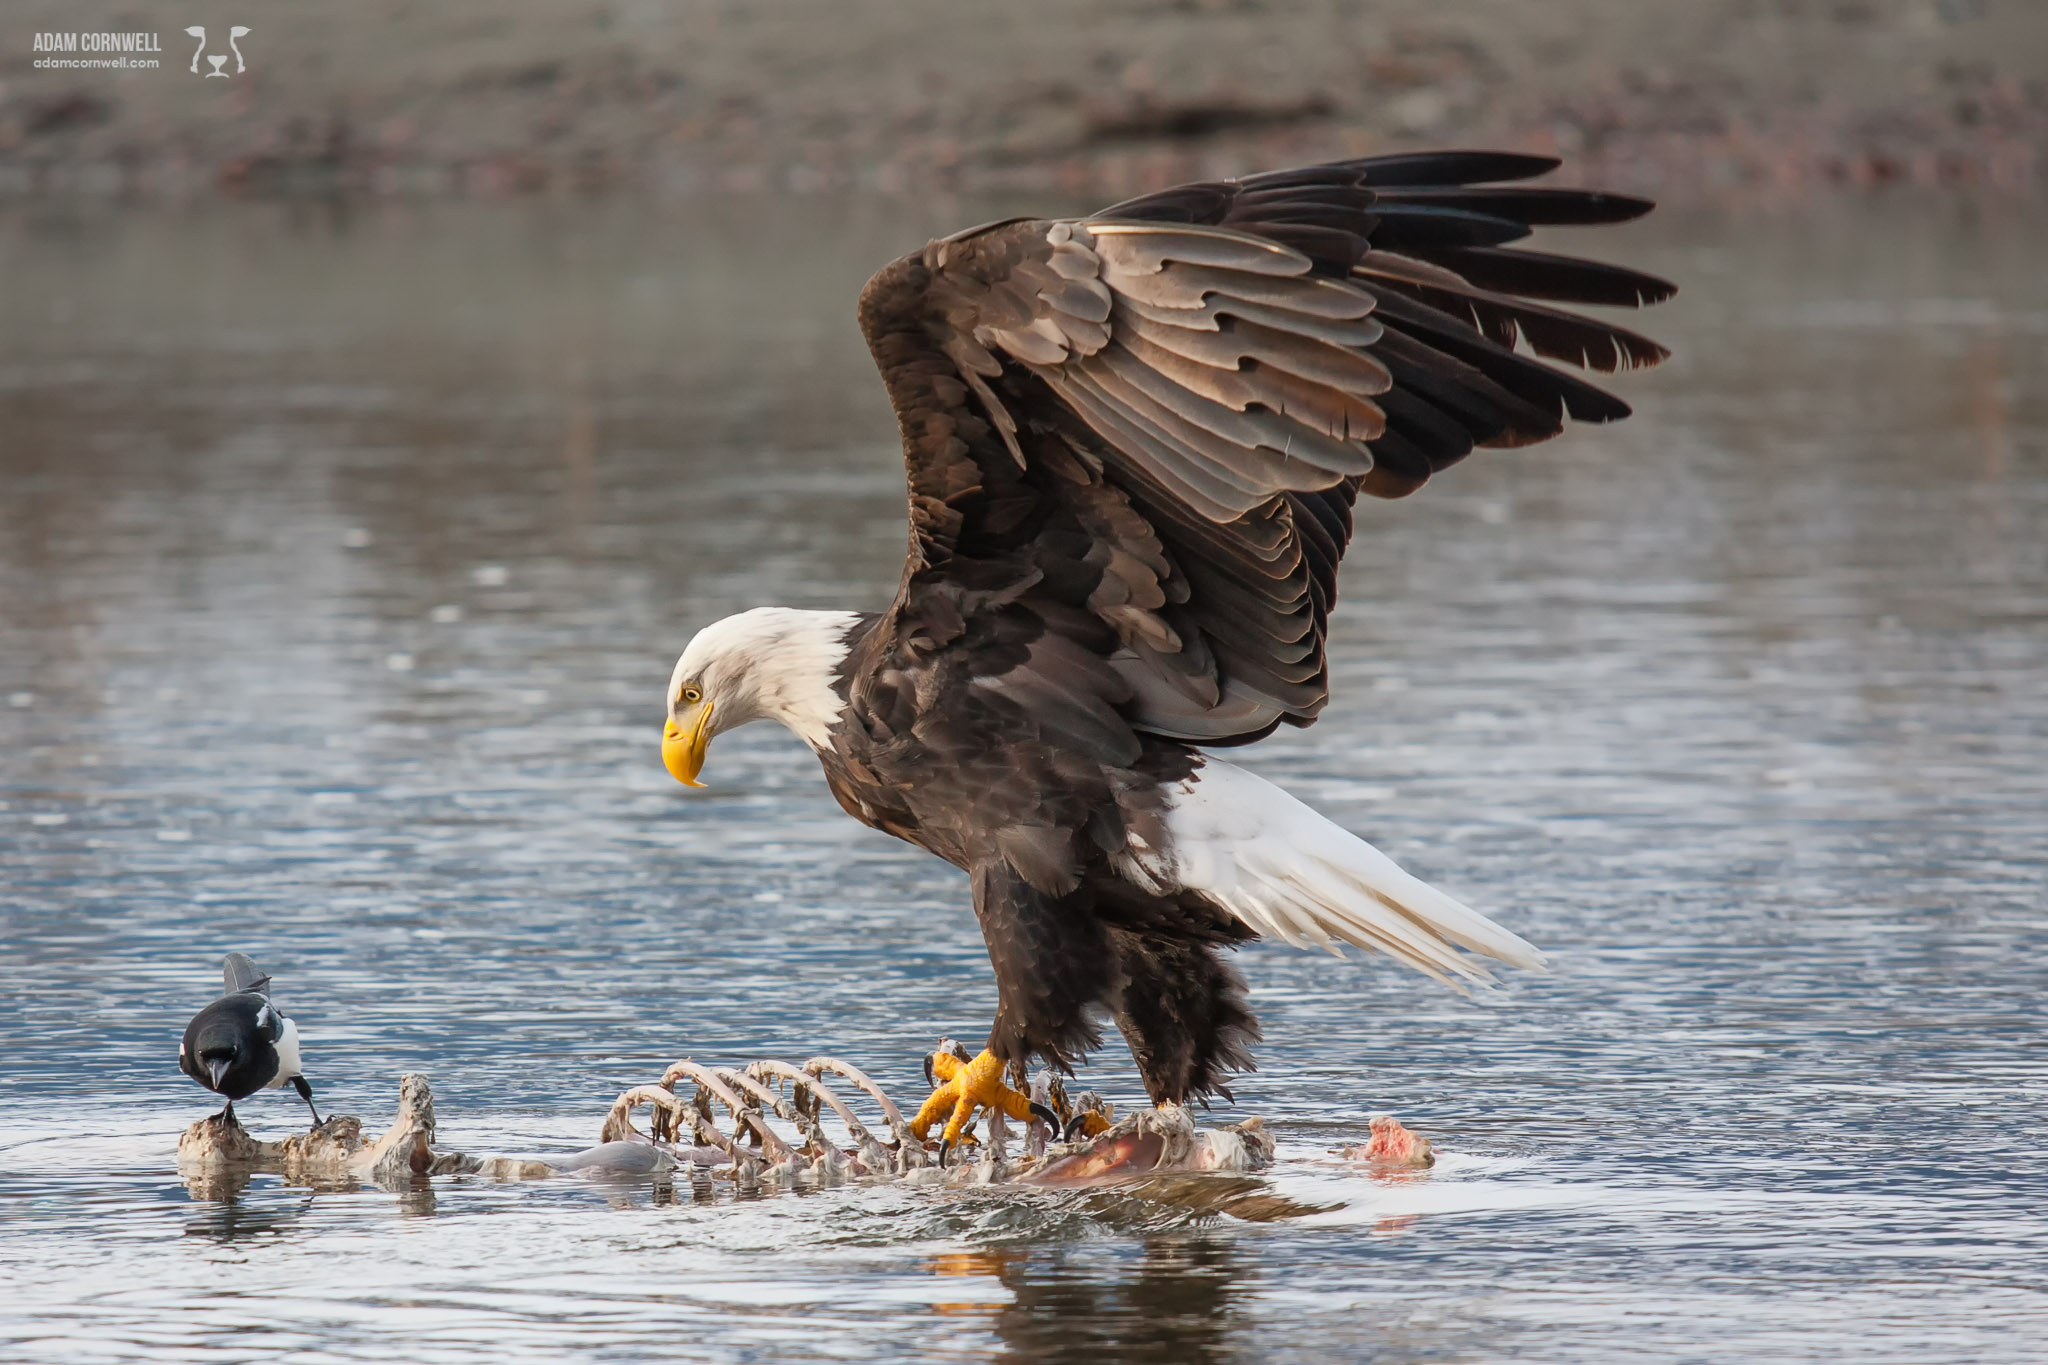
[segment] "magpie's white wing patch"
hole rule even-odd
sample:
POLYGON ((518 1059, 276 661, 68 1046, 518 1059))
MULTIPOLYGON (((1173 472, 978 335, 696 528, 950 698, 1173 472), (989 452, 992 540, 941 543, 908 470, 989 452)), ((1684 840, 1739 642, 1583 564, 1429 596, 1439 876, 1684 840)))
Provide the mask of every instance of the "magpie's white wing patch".
POLYGON ((279 1063, 277 1072, 265 1088, 278 1088, 302 1074, 301 1053, 298 1032, 293 1022, 266 1007, 265 1011, 276 1021, 278 1028, 274 1044, 279 1063))

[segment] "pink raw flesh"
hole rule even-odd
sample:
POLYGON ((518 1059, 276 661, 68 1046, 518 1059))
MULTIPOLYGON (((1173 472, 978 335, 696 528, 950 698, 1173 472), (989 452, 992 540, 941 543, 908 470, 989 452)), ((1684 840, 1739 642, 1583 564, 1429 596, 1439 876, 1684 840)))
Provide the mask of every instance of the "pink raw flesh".
POLYGON ((1391 1116, 1383 1115, 1370 1120, 1371 1140, 1362 1147, 1354 1145, 1344 1148, 1342 1154, 1349 1159, 1381 1167, 1414 1168, 1431 1166, 1434 1160, 1431 1145, 1427 1139, 1407 1129, 1391 1116))

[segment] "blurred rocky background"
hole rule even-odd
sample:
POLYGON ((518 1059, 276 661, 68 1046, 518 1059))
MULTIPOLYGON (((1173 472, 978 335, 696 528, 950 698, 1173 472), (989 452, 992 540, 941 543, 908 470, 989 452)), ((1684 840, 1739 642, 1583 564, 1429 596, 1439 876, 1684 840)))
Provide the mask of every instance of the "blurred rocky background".
POLYGON ((178 7, 85 0, 10 0, 0 25, 0 194, 72 189, 151 194, 328 189, 405 194, 796 188, 1052 187, 1113 194, 1174 179, 1431 144, 1485 144, 1560 153, 1580 176, 1671 195, 1822 182, 2035 185, 2048 170, 2048 0, 1013 0, 362 0, 314 5, 203 0, 178 7), (37 31, 145 31, 161 35, 159 70, 36 70, 37 31), (223 80, 190 71, 192 24, 208 26, 213 53, 236 24, 247 69, 223 80))

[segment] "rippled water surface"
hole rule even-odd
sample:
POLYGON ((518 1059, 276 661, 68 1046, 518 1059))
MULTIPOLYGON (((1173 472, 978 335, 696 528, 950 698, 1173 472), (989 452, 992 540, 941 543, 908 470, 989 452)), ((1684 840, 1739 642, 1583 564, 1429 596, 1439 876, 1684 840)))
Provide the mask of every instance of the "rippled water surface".
MULTIPOLYGON (((699 794, 675 786, 655 757, 662 683, 693 626, 746 604, 879 605, 901 565, 901 483, 891 424, 850 317, 864 272, 929 235, 1010 207, 734 200, 703 207, 8 209, 0 224, 0 1353, 28 1359, 513 1360, 951 1355, 1073 1359, 2037 1359, 2048 1330, 2044 955, 2048 942, 2048 229, 2040 211, 1876 200, 1772 212, 1674 215, 1610 235, 1606 248, 1685 285, 1647 325, 1678 349, 1669 367, 1623 380, 1634 421, 1468 462, 1409 502, 1365 507, 1336 631, 1337 699, 1323 723, 1254 750, 1251 764, 1548 949, 1556 969, 1475 1003, 1379 964, 1255 946, 1242 956, 1268 1036, 1237 1100, 1282 1135, 1271 1191, 1315 1212, 1260 1222, 1197 1199, 867 1188, 707 1202, 668 1186, 571 1182, 317 1193, 262 1176, 229 1198, 186 1189, 173 1166, 176 1133, 212 1107, 174 1068, 178 1033, 236 947, 272 967, 324 1101, 381 1125, 405 1070, 433 1078, 445 1145, 480 1152, 584 1146, 613 1095, 669 1062, 843 1053, 911 1098, 923 1046, 985 1029, 994 994, 961 877, 841 815, 795 740, 756 728, 720 741, 699 794), (1386 1109, 1435 1138, 1444 1158, 1427 1176, 1376 1181, 1326 1155, 1386 1109)), ((1127 1103, 1140 1093, 1127 1056, 1105 1049, 1085 1079, 1127 1103)), ((300 1125, 288 1096, 242 1106, 268 1137, 300 1125)))

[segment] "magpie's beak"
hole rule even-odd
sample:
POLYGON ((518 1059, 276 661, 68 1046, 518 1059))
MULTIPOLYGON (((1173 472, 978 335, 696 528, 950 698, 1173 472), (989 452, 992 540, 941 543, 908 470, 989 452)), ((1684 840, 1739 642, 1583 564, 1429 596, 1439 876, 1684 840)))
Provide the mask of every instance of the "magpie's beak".
POLYGON ((223 1077, 230 1065, 229 1061, 218 1058, 205 1060, 204 1065, 211 1080, 210 1087, 218 1092, 222 1084, 223 1077))
POLYGON ((709 700, 705 700, 697 708, 690 725, 686 728, 674 717, 669 718, 664 728, 662 754, 665 767, 682 784, 694 787, 704 786, 697 779, 702 767, 710 736, 708 726, 713 707, 709 700))

